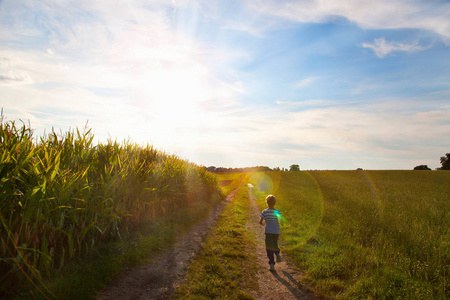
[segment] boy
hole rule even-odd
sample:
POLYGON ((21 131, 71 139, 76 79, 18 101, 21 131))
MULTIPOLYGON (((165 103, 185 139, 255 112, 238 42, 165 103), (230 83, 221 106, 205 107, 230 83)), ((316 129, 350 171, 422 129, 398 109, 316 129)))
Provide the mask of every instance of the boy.
POLYGON ((276 202, 276 198, 272 195, 268 195, 266 198, 266 202, 268 206, 268 209, 263 210, 260 216, 261 218, 259 223, 262 225, 265 225, 265 243, 267 254, 268 259, 269 258, 270 271, 276 270, 274 268, 275 263, 274 254, 276 257, 276 261, 281 262, 280 250, 278 246, 278 240, 280 229, 279 218, 281 221, 281 215, 280 211, 274 208, 276 202))

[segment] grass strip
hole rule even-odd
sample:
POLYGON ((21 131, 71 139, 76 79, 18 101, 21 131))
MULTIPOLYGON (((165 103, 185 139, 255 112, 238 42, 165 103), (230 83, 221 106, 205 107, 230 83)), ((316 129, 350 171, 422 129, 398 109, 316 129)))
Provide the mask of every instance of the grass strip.
POLYGON ((257 291, 258 287, 257 278, 257 267, 255 263, 250 263, 256 261, 255 251, 256 245, 248 235, 245 229, 245 224, 249 208, 249 200, 246 186, 242 186, 232 201, 226 206, 221 214, 217 219, 213 231, 207 235, 205 242, 196 257, 190 265, 188 269, 187 278, 185 282, 176 292, 175 299, 222 299, 226 298, 233 299, 255 299, 249 291, 257 291))

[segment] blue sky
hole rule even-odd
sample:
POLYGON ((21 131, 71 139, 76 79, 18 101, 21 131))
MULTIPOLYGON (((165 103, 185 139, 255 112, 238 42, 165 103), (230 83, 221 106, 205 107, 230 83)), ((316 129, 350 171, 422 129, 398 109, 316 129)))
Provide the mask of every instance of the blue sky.
POLYGON ((286 168, 295 163, 303 169, 409 169, 425 163, 433 169, 440 166, 439 158, 450 150, 450 1, 427 1, 338 1, 326 0, 290 1, 260 0, 256 1, 150 0, 115 1, 99 0, 64 1, 2 0, 0 4, 0 103, 6 120, 28 120, 37 137, 54 129, 65 131, 88 124, 98 142, 106 142, 108 138, 152 145, 156 148, 206 166, 240 167, 261 165, 286 168))

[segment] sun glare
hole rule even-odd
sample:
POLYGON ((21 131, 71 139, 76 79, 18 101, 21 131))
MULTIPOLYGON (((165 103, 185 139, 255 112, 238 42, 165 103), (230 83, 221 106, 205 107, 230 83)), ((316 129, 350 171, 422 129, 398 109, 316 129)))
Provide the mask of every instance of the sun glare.
POLYGON ((168 71, 164 71, 159 74, 158 78, 153 78, 153 84, 146 87, 146 92, 147 100, 155 114, 155 120, 165 131, 172 130, 179 128, 194 127, 200 123, 202 119, 201 102, 206 100, 206 96, 203 90, 198 77, 195 73, 196 72, 181 68, 168 71))
POLYGON ((139 25, 127 31, 116 41, 111 49, 111 63, 128 74, 129 81, 127 84, 135 86, 140 92, 136 101, 139 108, 143 110, 148 117, 145 121, 150 130, 158 127, 158 132, 152 132, 164 140, 166 144, 173 144, 175 140, 178 145, 182 142, 186 131, 194 131, 207 122, 204 118, 207 118, 202 105, 211 98, 209 84, 210 75, 206 68, 196 55, 199 51, 193 44, 191 40, 182 35, 171 30, 161 20, 155 19, 152 24, 139 25))

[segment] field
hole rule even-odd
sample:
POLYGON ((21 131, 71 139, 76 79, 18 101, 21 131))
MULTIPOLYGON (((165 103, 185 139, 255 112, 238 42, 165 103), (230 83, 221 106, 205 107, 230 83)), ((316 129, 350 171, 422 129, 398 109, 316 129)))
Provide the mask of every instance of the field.
POLYGON ((210 208, 227 194, 238 189, 235 200, 227 205, 188 271, 187 280, 175 296, 181 298, 219 298, 225 295, 231 298, 251 299, 258 286, 251 274, 257 274, 254 254, 255 240, 245 225, 249 218, 249 184, 261 210, 266 207, 263 199, 271 192, 278 198, 276 206, 284 215, 281 238, 282 253, 289 257, 289 261, 304 273, 301 284, 309 286, 320 296, 343 299, 450 299, 450 171, 315 171, 211 174, 203 168, 174 156, 127 142, 93 145, 90 131, 77 131, 59 135, 53 132, 39 139, 33 138, 31 129, 25 127, 17 128, 14 123, 2 123, 0 129, 0 192, 2 199, 0 206, 0 296, 22 299, 41 298, 71 299, 75 298, 92 299, 102 287, 123 271, 146 261, 173 244, 179 234, 207 215, 210 208))
MULTIPOLYGON (((450 215, 450 172, 426 171, 317 171, 313 172, 274 172, 245 174, 219 174, 222 189, 233 190, 237 182, 244 181, 234 202, 228 206, 227 216, 234 215, 242 223, 248 213, 248 198, 245 192, 247 183, 251 183, 254 196, 258 198, 261 210, 267 207, 264 201, 266 194, 273 193, 278 199, 276 207, 282 211, 284 217, 281 237, 282 253, 287 254, 291 262, 304 273, 301 284, 311 287, 319 296, 341 299, 449 299, 450 237, 449 233, 450 215)), ((191 276, 182 291, 181 295, 216 297, 222 293, 228 295, 238 288, 234 295, 243 298, 238 292, 247 290, 239 278, 251 278, 249 271, 254 264, 251 259, 251 234, 240 228, 235 238, 230 238, 229 232, 237 232, 226 222, 220 221, 218 226, 191 267, 191 276), (246 238, 248 246, 239 259, 231 260, 225 252, 242 247, 242 242, 246 238), (206 287, 199 278, 212 278, 213 285, 206 287), (234 283, 225 275, 227 271, 233 273, 234 283), (219 241, 226 240, 226 243, 210 243, 213 238, 219 241), (213 273, 209 272, 212 267, 218 268, 213 273), (246 260, 246 265, 242 266, 242 259, 246 260)))
POLYGON ((450 273, 450 173, 442 171, 316 171, 314 172, 290 172, 258 174, 254 175, 253 185, 260 188, 259 198, 262 209, 265 205, 263 198, 268 193, 274 193, 278 200, 277 207, 282 211, 286 221, 282 231, 283 248, 296 265, 305 273, 304 282, 313 287, 320 295, 336 298, 387 299, 448 299, 450 295, 449 279, 450 273))
POLYGON ((0 297, 22 297, 27 300, 33 295, 44 297, 57 298, 71 290, 79 294, 92 294, 115 275, 129 267, 140 263, 159 248, 168 246, 175 237, 175 231, 186 228, 198 218, 205 215, 212 202, 221 197, 217 178, 200 167, 175 156, 160 152, 150 146, 143 147, 129 142, 119 143, 111 141, 105 144, 93 145, 93 136, 89 130, 82 132, 78 130, 61 135, 54 132, 39 138, 34 137, 31 129, 25 126, 17 127, 14 122, 1 123, 0 130, 0 222, 0 297), (56 287, 49 289, 55 281, 64 281, 61 294, 56 287), (173 224, 178 215, 189 215, 179 224, 173 224), (68 270, 78 269, 78 274, 68 276, 68 270), (84 258, 86 269, 78 268, 84 258))

